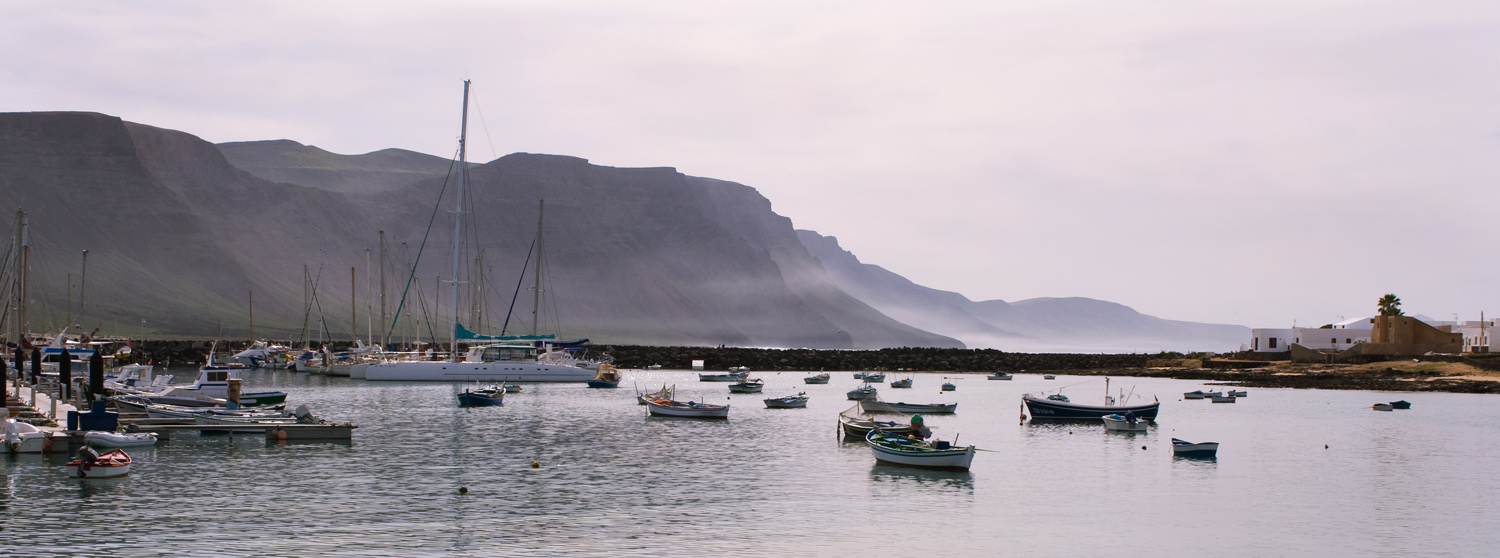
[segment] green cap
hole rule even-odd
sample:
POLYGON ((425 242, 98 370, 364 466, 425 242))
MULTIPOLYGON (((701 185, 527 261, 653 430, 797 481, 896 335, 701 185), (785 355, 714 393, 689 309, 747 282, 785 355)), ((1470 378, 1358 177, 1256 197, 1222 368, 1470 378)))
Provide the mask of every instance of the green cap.
POLYGON ((923 421, 923 417, 919 414, 914 414, 911 418, 911 422, 921 422, 923 421))

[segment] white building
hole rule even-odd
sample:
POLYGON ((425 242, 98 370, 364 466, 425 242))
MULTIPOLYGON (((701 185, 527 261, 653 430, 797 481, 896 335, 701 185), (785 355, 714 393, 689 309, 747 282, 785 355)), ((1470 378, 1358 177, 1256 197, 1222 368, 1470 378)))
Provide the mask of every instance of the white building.
POLYGON ((1252 329, 1252 338, 1251 350, 1255 352, 1283 352, 1289 350, 1290 344, 1299 344, 1312 349, 1329 349, 1337 351, 1345 350, 1358 343, 1369 342, 1374 320, 1369 317, 1360 317, 1332 324, 1328 328, 1318 327, 1270 328, 1252 329))

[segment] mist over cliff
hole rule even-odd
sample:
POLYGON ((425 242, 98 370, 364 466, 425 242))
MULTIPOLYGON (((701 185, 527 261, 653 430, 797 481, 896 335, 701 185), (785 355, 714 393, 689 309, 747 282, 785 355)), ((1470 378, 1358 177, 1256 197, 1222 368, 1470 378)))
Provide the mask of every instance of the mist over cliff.
MULTIPOLYGON (((339 338, 390 328, 393 338, 446 339, 453 285, 452 217, 459 167, 450 160, 398 149, 346 156, 288 140, 211 144, 193 136, 94 113, 0 113, 0 197, 30 218, 29 330, 54 332, 69 322, 119 335, 248 337, 253 291, 255 336, 339 338), (381 230, 385 232, 384 272, 387 319, 380 323, 381 230), (88 250, 87 283, 83 281, 82 250, 88 250)), ((606 168, 575 157, 518 153, 469 167, 458 277, 459 321, 481 333, 543 333, 622 344, 837 348, 920 346, 1082 351, 1232 348, 1249 335, 1246 328, 1161 320, 1109 302, 1078 298, 978 302, 918 285, 842 250, 834 238, 798 230, 753 188, 727 181, 687 176, 672 168, 606 168), (534 289, 539 258, 541 297, 534 289)))

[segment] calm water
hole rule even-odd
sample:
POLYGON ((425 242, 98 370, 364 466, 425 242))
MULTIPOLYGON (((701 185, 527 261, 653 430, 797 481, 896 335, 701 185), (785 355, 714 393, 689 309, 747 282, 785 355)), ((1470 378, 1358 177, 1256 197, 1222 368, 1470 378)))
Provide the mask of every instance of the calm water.
POLYGON ((1100 379, 1019 375, 1009 383, 962 375, 957 392, 939 393, 940 375, 917 375, 914 390, 880 389, 885 400, 915 402, 958 401, 958 415, 930 417, 938 436, 983 447, 970 473, 932 472, 875 465, 867 448, 836 437, 836 414, 850 405, 843 394, 859 384, 844 372, 828 385, 804 385, 801 373, 761 373, 766 393, 728 396, 726 384, 698 382, 690 372, 629 372, 621 390, 597 390, 578 385, 529 385, 498 408, 457 408, 453 384, 375 383, 271 371, 247 374, 250 387, 280 387, 327 419, 359 423, 353 443, 267 443, 262 436, 178 436, 154 449, 132 451, 136 466, 125 480, 68 480, 61 455, 0 457, 1 555, 196 556, 545 556, 900 556, 1335 555, 1480 556, 1500 549, 1500 483, 1493 471, 1500 462, 1500 396, 1251 389, 1249 397, 1231 405, 1178 399, 1200 382, 1120 377, 1115 385, 1164 400, 1159 427, 1147 434, 1106 434, 1099 426, 1020 424, 1020 395, 1061 386, 1077 402, 1097 402, 1104 389, 1100 379), (676 383, 680 399, 734 403, 729 421, 648 418, 629 385, 657 386, 676 383), (1173 459, 1169 445, 1171 437, 1223 443, 1216 461, 1173 459), (765 410, 760 399, 801 391, 813 396, 807 409, 765 410), (1369 404, 1401 398, 1414 402, 1410 411, 1373 412, 1369 404))

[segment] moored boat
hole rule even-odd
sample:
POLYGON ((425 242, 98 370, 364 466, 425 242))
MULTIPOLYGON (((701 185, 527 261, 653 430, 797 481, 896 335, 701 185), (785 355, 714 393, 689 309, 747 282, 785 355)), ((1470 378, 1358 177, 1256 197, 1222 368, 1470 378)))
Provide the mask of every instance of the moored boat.
POLYGON ((890 382, 890 387, 895 388, 911 388, 913 383, 913 379, 909 377, 908 378, 897 380, 890 382))
POLYGON ((1175 456, 1186 457, 1215 457, 1219 444, 1216 442, 1210 442, 1194 443, 1175 438, 1171 440, 1172 442, 1173 452, 1175 456))
POLYGON ((736 382, 744 379, 748 377, 748 372, 732 372, 725 374, 710 374, 702 373, 698 374, 700 381, 707 382, 736 382))
POLYGON ((941 391, 956 391, 956 384, 949 382, 944 382, 941 387, 941 391))
POLYGON ((839 416, 840 430, 846 438, 862 440, 877 426, 889 434, 904 435, 911 434, 915 430, 908 424, 903 424, 893 421, 879 421, 872 418, 867 418, 859 416, 863 404, 858 404, 841 412, 839 416))
POLYGON ((642 405, 646 405, 648 401, 660 399, 669 400, 673 399, 676 385, 669 387, 664 384, 662 389, 654 392, 646 393, 640 393, 637 389, 637 396, 638 404, 642 405))
POLYGON ((928 468, 968 471, 976 451, 973 446, 954 447, 943 441, 912 441, 903 436, 885 433, 877 429, 869 433, 866 438, 866 444, 871 448, 873 456, 877 461, 900 465, 928 468))
POLYGON ((728 386, 730 393, 760 393, 763 389, 764 383, 757 379, 743 379, 738 382, 728 386))
POLYGON ((1001 371, 997 371, 990 375, 986 376, 986 380, 1012 380, 1014 375, 1001 371))
POLYGON ((80 449, 78 457, 66 464, 68 472, 70 478, 109 478, 123 476, 129 473, 132 460, 123 450, 115 448, 100 455, 87 445, 80 449))
POLYGON ((767 408, 805 408, 809 399, 805 394, 799 394, 777 398, 769 398, 763 400, 767 408))
POLYGON ((1377 403, 1372 406, 1372 410, 1379 411, 1394 411, 1394 406, 1388 403, 1377 403))
POLYGON ((729 405, 717 405, 690 401, 686 402, 664 399, 647 401, 648 410, 651 415, 662 416, 692 418, 727 418, 730 407, 729 405))
MULTIPOLYGON (((1116 398, 1109 395, 1109 381, 1106 377, 1104 405, 1090 405, 1074 403, 1062 394, 1055 394, 1045 397, 1027 394, 1022 397, 1026 408, 1030 411, 1032 420, 1101 420, 1106 415, 1131 412, 1141 420, 1154 421, 1160 407, 1160 402, 1154 400, 1150 404, 1130 405, 1118 405, 1116 398)), ((1121 400, 1128 400, 1131 396, 1122 395, 1121 400)))
POLYGON ((957 403, 912 404, 901 402, 892 403, 875 400, 866 400, 862 402, 862 407, 869 412, 890 412, 910 414, 914 413, 931 414, 951 414, 956 412, 957 403))
POLYGON ((846 393, 849 400, 867 400, 874 399, 877 395, 877 390, 875 387, 866 385, 846 393))
POLYGON ((1043 378, 1045 380, 1055 380, 1057 376, 1049 374, 1048 375, 1044 375, 1043 378))
POLYGON ((826 373, 822 373, 817 375, 806 377, 803 379, 806 384, 825 384, 829 383, 830 375, 826 373))
POLYGON ((503 405, 503 400, 507 390, 501 386, 480 389, 478 388, 472 390, 467 388, 461 393, 457 394, 460 406, 486 406, 503 405))
POLYGON ((623 378, 619 371, 612 365, 608 363, 599 363, 595 377, 587 382, 587 386, 591 388, 617 388, 623 378))
POLYGON ((863 380, 867 382, 874 383, 880 383, 885 381, 886 377, 886 373, 876 373, 866 372, 863 376, 863 380))
POLYGON ((1213 403, 1235 403, 1237 397, 1230 395, 1214 395, 1209 397, 1213 403))
MULTIPOLYGON (((6 449, 12 453, 44 453, 50 451, 54 444, 51 433, 40 430, 28 423, 16 421, 7 417, 5 421, 4 441, 6 449)), ((66 446, 66 438, 61 441, 66 446)))
POLYGON ((1196 390, 1191 392, 1185 392, 1182 397, 1187 400, 1200 400, 1205 398, 1205 392, 1200 390, 1196 390))
POLYGON ((108 448, 141 447, 153 446, 157 443, 158 439, 154 433, 144 432, 125 433, 121 432, 88 431, 84 434, 83 439, 86 445, 108 448))
POLYGON ((1145 421, 1137 420, 1133 415, 1127 416, 1123 416, 1119 414, 1112 414, 1101 417, 1106 431, 1134 432, 1148 432, 1148 425, 1145 421))
POLYGON ((1403 400, 1399 400, 1390 403, 1394 409, 1411 409, 1411 403, 1403 400))
POLYGON ((1227 395, 1238 398, 1243 397, 1247 397, 1248 392, 1241 390, 1229 390, 1227 395))

